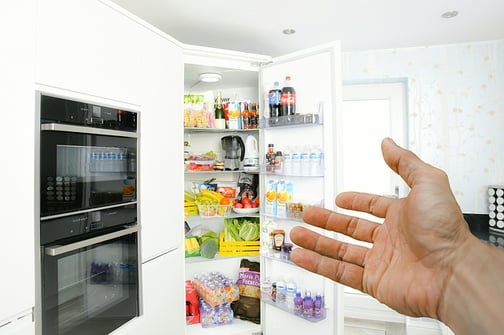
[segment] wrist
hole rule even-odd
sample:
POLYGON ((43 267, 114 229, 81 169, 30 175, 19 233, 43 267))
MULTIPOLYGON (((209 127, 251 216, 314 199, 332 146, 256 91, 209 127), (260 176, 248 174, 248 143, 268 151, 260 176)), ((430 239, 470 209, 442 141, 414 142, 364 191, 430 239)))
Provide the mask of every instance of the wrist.
POLYGON ((483 243, 471 234, 458 248, 456 256, 449 269, 449 276, 438 309, 438 318, 447 325, 457 334, 491 334, 497 330, 501 321, 500 297, 504 296, 504 285, 500 284, 502 276, 500 272, 504 270, 504 252, 496 247, 483 243))

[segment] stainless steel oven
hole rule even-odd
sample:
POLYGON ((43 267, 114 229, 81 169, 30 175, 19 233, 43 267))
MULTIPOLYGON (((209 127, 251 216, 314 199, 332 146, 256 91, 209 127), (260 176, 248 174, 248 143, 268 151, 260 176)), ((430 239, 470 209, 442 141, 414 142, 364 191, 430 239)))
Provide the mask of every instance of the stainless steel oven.
POLYGON ((39 93, 37 97, 40 117, 39 151, 40 223, 39 229, 40 251, 40 296, 41 334, 46 335, 108 334, 123 324, 139 315, 139 234, 137 190, 138 186, 137 169, 137 150, 139 138, 137 132, 138 116, 136 112, 39 93))

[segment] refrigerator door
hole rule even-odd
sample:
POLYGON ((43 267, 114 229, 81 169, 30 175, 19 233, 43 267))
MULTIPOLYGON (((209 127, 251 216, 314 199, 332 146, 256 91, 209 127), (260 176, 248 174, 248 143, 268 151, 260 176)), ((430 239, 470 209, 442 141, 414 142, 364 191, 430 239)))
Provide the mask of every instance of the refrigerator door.
MULTIPOLYGON (((332 43, 277 58, 262 68, 260 79, 260 92, 267 93, 277 80, 281 87, 286 75, 291 77, 290 86, 294 87, 296 94, 296 114, 278 118, 269 118, 268 101, 264 100, 261 112, 262 121, 260 154, 263 162, 268 144, 274 144, 275 150, 283 153, 283 167, 270 169, 263 168, 261 174, 261 222, 262 226, 261 245, 261 272, 262 282, 275 283, 277 296, 272 298, 266 291, 262 299, 262 323, 264 334, 290 333, 343 334, 343 292, 341 286, 330 280, 304 270, 287 260, 285 255, 271 247, 270 236, 279 232, 285 243, 290 243, 289 232, 294 225, 307 225, 301 221, 299 209, 296 205, 316 205, 335 210, 334 200, 337 189, 335 170, 336 135, 335 128, 340 110, 341 96, 341 80, 340 47, 339 43, 332 43), (325 310, 324 315, 295 315, 292 287, 299 289, 302 296, 306 296, 309 290, 314 300, 317 293, 323 295, 325 310), (276 192, 276 199, 270 195, 273 188, 276 192), (290 292, 285 293, 284 287, 291 288, 290 292)), ((333 233, 322 232, 328 236, 335 237, 333 233)))

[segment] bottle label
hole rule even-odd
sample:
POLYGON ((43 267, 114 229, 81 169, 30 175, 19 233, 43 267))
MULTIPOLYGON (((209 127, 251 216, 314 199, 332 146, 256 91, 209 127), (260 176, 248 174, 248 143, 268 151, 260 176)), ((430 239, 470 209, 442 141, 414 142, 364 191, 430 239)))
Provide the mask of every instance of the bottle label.
POLYGON ((271 90, 269 93, 269 104, 274 105, 276 105, 280 103, 280 91, 278 90, 271 90))
POLYGON ((291 92, 283 92, 281 95, 280 104, 283 105, 292 105, 290 106, 296 105, 296 94, 291 92))

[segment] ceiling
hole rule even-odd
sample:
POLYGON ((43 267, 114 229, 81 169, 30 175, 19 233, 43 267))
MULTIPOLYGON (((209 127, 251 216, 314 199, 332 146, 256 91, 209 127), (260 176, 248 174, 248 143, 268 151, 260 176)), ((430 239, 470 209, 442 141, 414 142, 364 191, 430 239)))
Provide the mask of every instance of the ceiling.
POLYGON ((183 43, 266 55, 274 57, 335 40, 341 40, 342 51, 355 51, 422 46, 491 40, 504 38, 504 0, 426 0, 420 1, 390 0, 297 0, 283 1, 255 0, 251 1, 231 0, 111 0, 117 4, 148 22, 183 43), (458 15, 450 19, 440 17, 444 12, 458 10, 458 15), (288 28, 295 29, 296 33, 291 35, 282 34, 282 30, 288 28))

